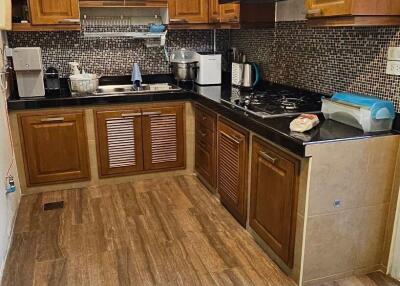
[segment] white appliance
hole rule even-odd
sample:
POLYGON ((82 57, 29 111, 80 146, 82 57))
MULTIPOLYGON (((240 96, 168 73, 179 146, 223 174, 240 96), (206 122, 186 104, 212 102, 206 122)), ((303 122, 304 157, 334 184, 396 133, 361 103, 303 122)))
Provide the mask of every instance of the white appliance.
POLYGON ((221 54, 207 53, 197 53, 196 57, 198 62, 198 70, 195 82, 199 85, 220 85, 222 81, 222 71, 221 64, 222 58, 221 54))
POLYGON ((16 73, 18 89, 19 96, 22 98, 25 97, 31 97, 44 96, 45 94, 42 59, 41 49, 37 47, 25 47, 21 48, 15 48, 12 50, 12 54, 14 69, 16 73))
POLYGON ((1 0, 0 3, 0 30, 11 30, 11 6, 11 0, 1 0))

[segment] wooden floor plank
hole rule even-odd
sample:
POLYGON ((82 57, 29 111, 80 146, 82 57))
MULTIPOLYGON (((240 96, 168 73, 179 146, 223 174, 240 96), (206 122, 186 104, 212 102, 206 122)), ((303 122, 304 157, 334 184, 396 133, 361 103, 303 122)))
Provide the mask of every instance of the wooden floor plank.
MULTIPOLYGON (((2 282, 3 286, 16 285, 80 285, 95 286, 158 285, 167 286, 184 285, 195 286, 199 285, 238 286, 258 285, 263 286, 288 286, 294 284, 271 260, 254 241, 251 237, 204 187, 194 176, 176 176, 154 180, 150 179, 115 185, 108 185, 31 195, 22 198, 16 222, 13 242, 7 260, 2 282), (64 208, 47 211, 43 211, 43 203, 64 201, 64 208)), ((373 274, 337 281, 326 286, 345 286, 349 285, 372 286, 391 286, 399 285, 380 274, 373 274)))

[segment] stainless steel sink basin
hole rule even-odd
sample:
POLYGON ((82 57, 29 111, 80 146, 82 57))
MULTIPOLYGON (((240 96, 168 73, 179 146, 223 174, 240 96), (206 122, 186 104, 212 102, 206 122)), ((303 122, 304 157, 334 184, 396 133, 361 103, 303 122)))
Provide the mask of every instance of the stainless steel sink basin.
POLYGON ((99 87, 93 94, 96 95, 104 95, 125 94, 137 94, 146 93, 161 92, 178 91, 182 89, 177 86, 166 83, 158 83, 156 84, 144 84, 138 89, 131 85, 104 85, 99 87))

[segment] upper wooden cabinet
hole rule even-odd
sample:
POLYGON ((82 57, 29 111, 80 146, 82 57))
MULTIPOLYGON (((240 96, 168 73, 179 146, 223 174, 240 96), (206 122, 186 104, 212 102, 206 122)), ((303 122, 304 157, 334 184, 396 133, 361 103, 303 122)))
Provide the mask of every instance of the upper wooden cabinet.
POLYGON ((218 131, 217 148, 218 152, 217 177, 217 186, 221 201, 236 219, 244 226, 246 225, 247 215, 247 199, 248 151, 248 132, 237 126, 225 120, 221 119, 218 122, 218 131))
POLYGON ((52 0, 29 0, 29 6, 31 18, 31 23, 34 25, 42 25, 75 24, 80 24, 80 13, 78 0, 60 0, 56 1, 52 0))
POLYGON ((212 23, 218 23, 220 20, 220 6, 221 6, 218 1, 219 0, 210 0, 209 12, 209 22, 212 23))
POLYGON ((253 136, 252 154, 250 204, 250 226, 265 242, 289 267, 293 266, 294 249, 296 225, 297 209, 299 163, 296 159, 265 142, 253 136))
POLYGON ((23 144, 26 178, 28 186, 60 183, 72 181, 88 180, 90 176, 88 155, 87 138, 84 113, 80 111, 76 112, 61 113, 59 112, 45 113, 23 114, 19 116, 21 136, 23 144))
POLYGON ((240 4, 223 4, 221 5, 220 6, 220 22, 223 23, 228 23, 235 22, 239 23, 240 21, 240 4))
POLYGON ((12 30, 15 31, 49 31, 72 30, 80 30, 80 19, 79 0, 61 0, 57 1, 49 0, 12 0, 13 9, 12 10, 13 18, 20 19, 28 21, 28 23, 13 23, 12 30), (25 8, 28 5, 28 13, 26 16, 25 8))
POLYGON ((270 27, 274 25, 275 21, 275 3, 254 3, 226 4, 219 4, 218 0, 169 0, 169 4, 170 28, 179 29, 231 28, 250 27, 270 27))
POLYGON ((171 24, 190 23, 194 24, 199 23, 203 24, 209 22, 209 0, 168 0, 169 14, 171 24))
POLYGON ((362 26, 373 25, 393 25, 400 24, 400 1, 396 0, 306 0, 307 18, 312 20, 309 24, 333 26, 337 25, 358 25, 362 26))

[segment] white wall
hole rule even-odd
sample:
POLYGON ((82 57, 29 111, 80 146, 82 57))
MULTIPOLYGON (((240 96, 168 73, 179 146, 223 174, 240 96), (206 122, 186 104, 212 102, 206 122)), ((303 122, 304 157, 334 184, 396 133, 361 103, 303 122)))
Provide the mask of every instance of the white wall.
MULTIPOLYGON (((15 163, 12 165, 10 173, 13 175, 17 183, 17 192, 6 195, 5 192, 5 178, 12 162, 13 162, 13 155, 9 132, 8 117, 6 109, 6 100, 5 102, 6 95, 5 91, 0 87, 0 277, 2 276, 7 253, 10 244, 11 234, 17 209, 19 204, 20 196, 17 172, 16 170, 15 163)), ((2 49, 5 41, 5 36, 4 32, 0 31, 0 49, 2 49)), ((2 71, 4 63, 2 58, 0 55, 0 71, 2 71)))

